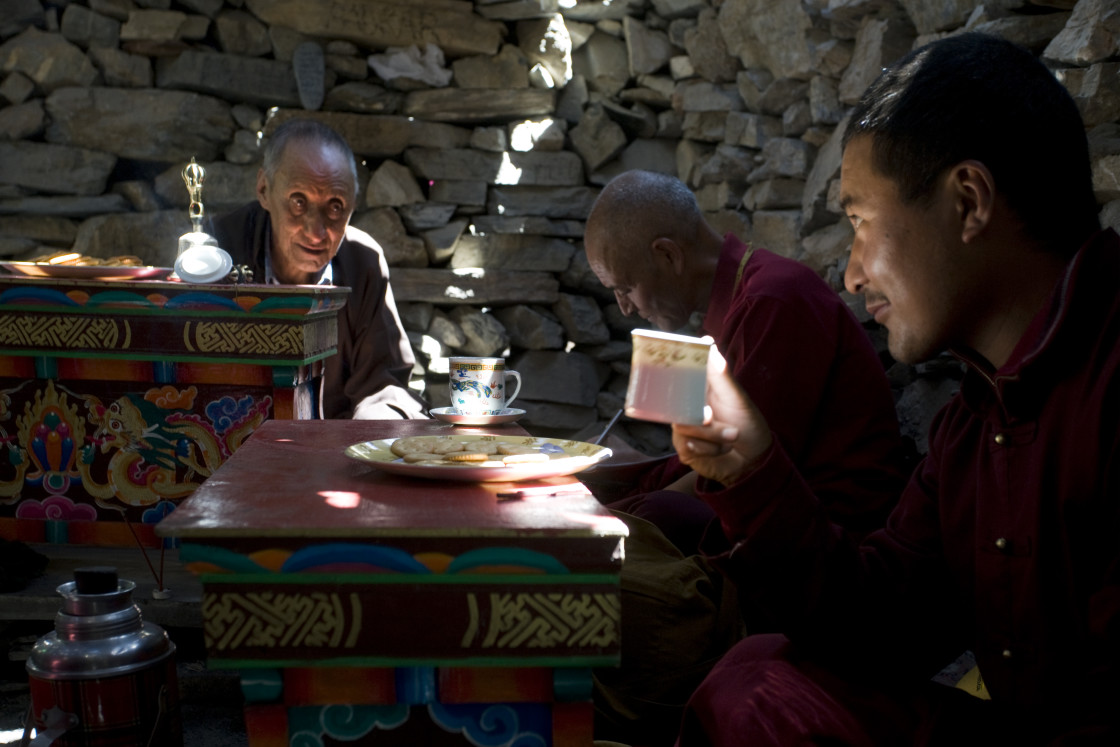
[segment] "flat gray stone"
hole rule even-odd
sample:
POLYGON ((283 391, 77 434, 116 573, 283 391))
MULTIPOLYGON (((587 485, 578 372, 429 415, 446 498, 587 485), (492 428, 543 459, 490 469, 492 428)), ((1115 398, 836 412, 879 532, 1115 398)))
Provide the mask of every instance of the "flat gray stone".
POLYGON ((0 142, 0 183, 14 185, 45 193, 91 196, 99 195, 104 192, 110 174, 117 162, 117 158, 105 152, 85 148, 28 141, 13 142, 0 142))
POLYGON ((38 215, 73 218, 84 218, 92 216, 130 211, 130 204, 121 194, 104 194, 103 195, 83 197, 16 197, 0 199, 0 215, 38 215))
POLYGON ((607 369, 583 353, 556 351, 534 350, 514 356, 509 362, 512 368, 522 374, 522 396, 529 400, 576 405, 594 408, 601 385, 605 382, 607 369))
POLYGON ((84 6, 71 4, 63 12, 59 29, 66 39, 86 49, 93 47, 108 48, 115 48, 119 42, 121 26, 121 22, 92 11, 84 6))
POLYGON ((301 106, 307 110, 318 110, 323 104, 325 93, 325 62, 322 47, 316 42, 308 41, 300 44, 294 51, 292 61, 292 68, 294 73, 301 106))
POLYGON ((511 21, 556 15, 559 9, 559 0, 509 0, 505 2, 479 4, 476 10, 483 17, 496 20, 511 21))
POLYGON ((528 235, 500 234, 476 235, 464 234, 456 244, 449 266, 454 269, 474 267, 524 271, 561 272, 567 269, 575 249, 567 240, 528 235))
POLYGON ((448 315, 463 331, 466 341, 458 350, 464 354, 474 356, 501 356, 509 345, 509 337, 502 323, 494 316, 471 306, 456 306, 448 315))
POLYGON ((345 138, 356 155, 378 158, 400 155, 410 144, 412 125, 407 117, 388 115, 358 114, 343 112, 307 112, 301 109, 280 109, 271 116, 265 128, 266 138, 280 123, 295 118, 310 118, 324 123, 336 130, 345 138))
POLYGON ((433 266, 441 266, 445 265, 454 252, 455 245, 466 228, 468 224, 466 219, 448 222, 445 226, 419 231, 428 252, 429 264, 433 266))
MULTIPOLYGON (((240 10, 222 10, 214 19, 215 35, 223 51, 229 54, 252 57, 264 56, 272 52, 272 46, 267 27, 250 14, 240 10)), ((208 24, 207 18, 195 16, 199 21, 208 24)), ((204 24, 200 29, 205 33, 206 28, 204 24)))
POLYGON ((23 103, 34 93, 35 85, 28 77, 18 72, 11 72, 0 83, 0 99, 11 105, 23 103))
POLYGON ((151 60, 147 56, 131 54, 115 48, 94 48, 89 51, 89 56, 100 70, 105 83, 108 87, 133 88, 149 88, 153 86, 154 74, 151 60))
POLYGON ((561 293, 552 309, 562 324, 569 340, 578 344, 600 345, 606 343, 610 338, 610 332, 603 319, 602 313, 595 300, 586 296, 567 293, 561 293))
POLYGON ((403 93, 390 91, 382 86, 363 81, 351 81, 334 86, 326 93, 323 108, 333 111, 343 111, 367 114, 393 114, 399 111, 403 103, 403 93))
POLYGON ((462 89, 496 89, 529 88, 528 72, 529 66, 526 55, 516 46, 506 43, 496 55, 476 55, 455 60, 451 64, 455 85, 462 89))
POLYGON ((45 13, 42 3, 38 0, 5 0, 0 6, 0 38, 7 38, 31 26, 40 26, 45 25, 45 13))
POLYGON ((96 67, 79 47, 66 40, 62 35, 44 32, 32 26, 0 45, 0 73, 20 72, 34 82, 41 91, 50 92, 70 86, 92 86, 98 75, 96 67))
POLYGON ((398 268, 391 274, 395 298, 404 301, 422 301, 440 305, 472 304, 477 305, 524 303, 553 303, 557 298, 559 283, 551 273, 492 270, 484 272, 457 271, 445 269, 428 269, 398 268))
POLYGON ((416 232, 445 226, 457 210, 457 205, 450 203, 437 203, 429 201, 400 206, 399 212, 405 225, 410 230, 416 232))
POLYGON ((46 127, 46 115, 42 99, 34 99, 29 101, 0 109, 0 141, 17 141, 33 138, 41 134, 46 127))
POLYGON ((473 13, 473 4, 461 2, 350 2, 346 0, 326 0, 316 3, 315 12, 308 12, 307 0, 245 0, 245 7, 266 24, 297 28, 310 37, 347 40, 368 49, 435 44, 449 56, 457 57, 472 54, 495 54, 505 32, 504 24, 485 19, 473 13))
POLYGON ((21 237, 41 243, 68 246, 72 244, 76 236, 78 224, 74 220, 58 217, 27 215, 0 216, 0 235, 11 237, 21 237))
POLYGON ((491 188, 487 202, 487 213, 509 217, 524 216, 537 216, 552 219, 570 219, 585 220, 599 190, 587 186, 573 187, 498 186, 491 188))
POLYGON ((411 117, 439 122, 472 123, 505 122, 551 114, 556 108, 556 95, 554 91, 528 88, 522 89, 470 89, 443 88, 439 89, 414 91, 407 94, 403 108, 403 113, 411 117))
POLYGON ((383 248, 387 264, 391 267, 426 267, 428 263, 428 254, 423 240, 407 233, 400 218, 392 208, 386 207, 364 212, 351 220, 352 225, 369 233, 383 248))
POLYGON ((486 205, 487 183, 482 180, 469 179, 461 180, 441 180, 431 180, 429 187, 429 197, 432 201, 450 203, 474 207, 480 207, 486 205))
POLYGON ((101 150, 123 157, 167 163, 184 161, 196 156, 199 160, 213 160, 235 130, 228 103, 195 93, 146 89, 134 90, 99 88, 63 88, 47 96, 46 107, 52 123, 47 127, 46 138, 50 142, 101 150))
POLYGON ((139 41, 146 42, 174 42, 182 39, 182 31, 187 21, 187 16, 184 12, 165 9, 140 9, 129 12, 127 21, 121 27, 121 40, 127 42, 139 41))
POLYGON ((409 148, 404 154, 405 161, 418 178, 430 180, 446 179, 453 180, 483 179, 492 184, 509 184, 541 186, 558 186, 583 184, 583 167, 578 155, 570 152, 491 153, 473 149, 459 149, 409 148))
POLYGON ((509 336, 510 344, 516 348, 532 350, 558 350, 564 348, 566 341, 562 325, 552 317, 529 305, 518 304, 497 309, 493 313, 504 326, 509 336))
POLYGON ((584 232, 584 222, 576 220, 552 220, 538 216, 479 215, 472 218, 476 233, 483 234, 497 233, 520 234, 534 234, 538 235, 581 239, 584 232))
POLYGON ((249 103, 265 107, 275 106, 288 107, 299 105, 300 101, 292 68, 289 64, 272 60, 216 53, 187 50, 157 68, 157 87, 164 89, 179 89, 214 95, 229 101, 249 103))

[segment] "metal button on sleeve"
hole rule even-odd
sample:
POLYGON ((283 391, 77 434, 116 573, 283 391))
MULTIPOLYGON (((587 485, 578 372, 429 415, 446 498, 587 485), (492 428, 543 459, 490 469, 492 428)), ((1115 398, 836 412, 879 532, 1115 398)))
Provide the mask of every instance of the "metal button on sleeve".
POLYGON ((1001 551, 1005 551, 1008 547, 1008 541, 1005 537, 1001 537, 995 540, 995 545, 997 549, 1001 551))
POLYGON ((1007 439, 1004 433, 1000 433, 995 435, 994 440, 996 444, 1000 445, 1004 445, 1007 439))
POLYGON ((1004 649, 1001 653, 1002 658, 1005 660, 1010 660, 1013 656, 1011 649, 1004 649))

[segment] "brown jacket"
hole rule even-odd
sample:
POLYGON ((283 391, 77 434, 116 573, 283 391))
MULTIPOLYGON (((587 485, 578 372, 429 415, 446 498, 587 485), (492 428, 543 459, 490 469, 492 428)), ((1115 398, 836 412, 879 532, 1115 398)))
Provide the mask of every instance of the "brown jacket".
MULTIPOLYGON (((366 419, 425 418, 426 405, 406 387, 416 360, 398 315, 389 281, 389 271, 382 249, 370 235, 350 225, 332 264, 333 284, 352 288, 346 305, 339 313, 338 354, 326 359, 320 394, 320 417, 366 419)), ((269 215, 258 203, 254 202, 214 220, 210 231, 232 258, 235 265, 248 265, 259 283, 265 279, 265 250, 269 243, 270 226, 269 215)))

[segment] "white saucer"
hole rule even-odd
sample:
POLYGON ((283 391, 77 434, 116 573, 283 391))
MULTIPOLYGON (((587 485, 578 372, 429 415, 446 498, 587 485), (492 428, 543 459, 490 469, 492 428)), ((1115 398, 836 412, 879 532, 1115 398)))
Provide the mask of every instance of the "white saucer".
POLYGON ((439 420, 458 425, 472 425, 477 426, 494 425, 514 422, 522 417, 525 413, 523 409, 506 408, 494 415, 474 415, 462 414, 452 407, 444 407, 440 408, 434 408, 429 411, 432 416, 439 420))

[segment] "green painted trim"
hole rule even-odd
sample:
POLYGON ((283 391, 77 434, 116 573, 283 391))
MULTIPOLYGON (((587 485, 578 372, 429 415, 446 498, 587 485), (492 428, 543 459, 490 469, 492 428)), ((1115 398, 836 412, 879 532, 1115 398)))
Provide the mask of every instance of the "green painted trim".
POLYGON ((300 366, 273 366, 272 371, 273 386, 279 388, 294 388, 299 384, 308 383, 305 381, 299 381, 300 370, 300 366))
POLYGON ((306 574, 224 573, 203 573, 198 577, 206 593, 208 585, 241 584, 274 585, 278 584, 320 586, 326 583, 349 585, 392 585, 408 584, 412 585, 509 584, 576 584, 581 585, 602 584, 618 586, 620 582, 620 575, 607 573, 593 574, 467 574, 419 574, 415 573, 345 574, 306 574))
POLYGON ((548 656, 519 658, 505 657, 467 657, 460 659, 407 659, 387 657, 348 657, 305 659, 276 659, 262 660, 240 659, 223 659, 207 655, 207 669, 248 669, 336 667, 367 668, 431 667, 477 668, 498 667, 507 668, 512 667, 523 668, 538 667, 561 668, 618 667, 622 657, 618 654, 594 656, 548 656))
MULTIPOLYGON (((104 351, 72 351, 13 349, 0 348, 0 355, 15 357, 25 357, 55 359, 65 359, 70 358, 87 359, 129 360, 145 362, 161 361, 187 363, 203 363, 257 365, 273 367, 306 365, 329 357, 337 353, 336 348, 304 358, 267 359, 230 357, 212 357, 166 354, 153 352, 149 353, 135 353, 129 354, 104 351)), ((39 376, 39 378, 58 378, 54 376, 39 376)))

